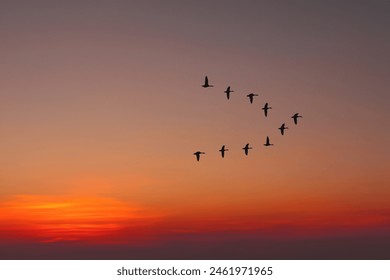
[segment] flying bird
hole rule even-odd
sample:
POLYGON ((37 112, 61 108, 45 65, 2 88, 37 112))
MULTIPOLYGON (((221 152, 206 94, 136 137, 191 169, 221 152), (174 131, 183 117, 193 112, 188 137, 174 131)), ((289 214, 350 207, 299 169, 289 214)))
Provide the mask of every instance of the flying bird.
POLYGON ((223 157, 224 159, 225 151, 230 151, 227 149, 225 149, 225 145, 224 144, 220 150, 219 150, 221 153, 222 159, 223 157))
POLYGON ((297 125, 298 121, 298 118, 302 118, 303 117, 298 114, 300 113, 295 113, 291 118, 295 119, 294 120, 295 125, 297 125))
POLYGON ((206 77, 205 75, 205 80, 203 85, 201 86, 205 88, 212 87, 214 86, 212 85, 210 85, 208 79, 207 75, 206 77))
POLYGON ((245 154, 245 155, 249 155, 248 154, 249 149, 252 149, 252 147, 249 147, 249 144, 250 143, 246 144, 244 148, 241 148, 244 150, 245 154))
POLYGON ((251 93, 246 96, 249 98, 251 105, 253 102, 253 98, 254 96, 258 96, 258 94, 251 93))
POLYGON ((198 151, 194 153, 193 153, 196 157, 197 161, 201 160, 200 159, 200 156, 201 154, 205 154, 205 152, 202 152, 198 151))
POLYGON ((284 135, 284 130, 289 128, 285 126, 285 123, 283 123, 280 128, 277 128, 281 131, 281 135, 284 135))
POLYGON ((272 109, 272 107, 270 107, 269 108, 268 103, 265 103, 264 107, 261 109, 264 110, 265 117, 267 117, 268 111, 270 109, 272 109))
POLYGON ((268 136, 267 135, 266 142, 264 145, 265 146, 273 146, 273 144, 271 144, 268 136))
POLYGON ((231 88, 229 85, 226 90, 224 92, 226 93, 228 101, 230 98, 230 93, 235 92, 229 88, 231 88))

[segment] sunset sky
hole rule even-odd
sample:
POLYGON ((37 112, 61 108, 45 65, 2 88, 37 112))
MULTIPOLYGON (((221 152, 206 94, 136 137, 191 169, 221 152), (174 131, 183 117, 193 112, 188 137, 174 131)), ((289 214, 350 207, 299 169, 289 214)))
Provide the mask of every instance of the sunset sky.
POLYGON ((223 1, 89 1, 1 1, 0 9, 0 259, 157 258, 231 258, 264 258, 268 259, 299 258, 390 258, 390 51, 390 3, 386 1, 223 1), (273 108, 266 119, 261 109, 266 101, 273 108), (284 121, 289 128, 283 137, 277 129, 284 121), (291 116, 298 112, 304 117, 294 126, 291 116), (214 88, 201 88, 205 74, 214 88), (251 105, 245 96, 251 92, 259 94, 251 105), (198 163, 192 153, 199 150, 206 152, 198 163), (227 101, 224 91, 228 85, 235 91, 227 101), (242 148, 249 142, 253 148, 245 158, 242 148), (223 144, 229 149, 223 160, 218 151, 223 144), (267 135, 275 146, 263 147, 267 135))

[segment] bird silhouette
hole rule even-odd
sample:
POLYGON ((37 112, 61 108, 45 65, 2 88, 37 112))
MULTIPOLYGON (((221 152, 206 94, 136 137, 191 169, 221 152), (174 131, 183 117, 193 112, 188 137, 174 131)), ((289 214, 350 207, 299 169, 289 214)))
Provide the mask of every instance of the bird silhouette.
POLYGON ((205 75, 205 80, 203 85, 201 86, 205 88, 212 87, 214 86, 212 85, 210 85, 208 79, 207 75, 206 77, 205 75))
POLYGON ((253 102, 253 100, 254 96, 258 96, 258 94, 251 93, 246 96, 249 98, 251 105, 253 102))
POLYGON ((194 153, 193 153, 196 157, 197 161, 201 160, 200 159, 200 156, 201 154, 205 154, 205 152, 202 152, 198 151, 194 153))
POLYGON ((233 89, 232 91, 230 86, 228 86, 226 90, 224 92, 226 93, 228 101, 230 98, 230 93, 234 92, 233 89))
POLYGON ((273 144, 271 144, 268 136, 267 135, 266 142, 264 145, 265 146, 273 146, 273 144))
POLYGON ((253 148, 249 146, 249 142, 248 145, 247 143, 243 149, 242 147, 243 151, 244 149, 245 155, 249 155, 248 154, 249 149, 251 149, 253 148))
POLYGON ((268 103, 265 103, 264 107, 261 109, 264 110, 265 117, 267 117, 268 111, 270 109, 272 109, 272 107, 270 107, 269 108, 268 103))
POLYGON ((302 118, 303 117, 298 114, 300 113, 296 113, 290 118, 294 118, 293 119, 296 126, 298 122, 298 118, 302 118))
POLYGON ((285 126, 285 123, 284 123, 280 126, 282 127, 277 128, 281 131, 281 135, 284 135, 284 130, 289 128, 285 126))
POLYGON ((225 145, 224 144, 220 150, 219 150, 221 153, 222 159, 223 157, 224 159, 225 151, 230 151, 227 149, 225 149, 225 145))

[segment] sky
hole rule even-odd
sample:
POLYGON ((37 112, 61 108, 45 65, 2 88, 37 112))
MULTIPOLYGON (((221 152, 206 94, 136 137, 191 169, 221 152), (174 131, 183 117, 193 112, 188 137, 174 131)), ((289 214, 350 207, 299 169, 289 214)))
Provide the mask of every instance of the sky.
POLYGON ((142 259, 261 259, 378 259, 390 257, 390 150, 389 113, 390 35, 389 1, 153 1, 86 1, 1 1, 0 7, 0 259, 142 259), (266 101, 272 107, 266 119, 261 109, 266 101), (205 89, 201 87, 206 74, 214 87, 205 89), (290 117, 298 111, 303 117, 296 126, 290 117), (284 121, 289 128, 283 137, 277 129, 284 121), (251 91, 260 95, 250 104, 246 96, 251 91), (229 101, 223 92, 228 85, 234 90, 229 101), (218 151, 223 144, 229 149, 223 160, 218 151), (193 153, 199 150, 206 152, 198 163, 193 153), (249 142, 253 148, 246 157, 242 149, 249 142), (267 135, 275 146, 263 147, 267 135))

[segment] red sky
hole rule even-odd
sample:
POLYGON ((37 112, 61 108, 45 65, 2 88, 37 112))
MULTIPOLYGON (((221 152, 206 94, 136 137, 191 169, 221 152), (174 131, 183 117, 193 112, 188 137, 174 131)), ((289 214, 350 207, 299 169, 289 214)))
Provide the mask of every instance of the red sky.
MULTIPOLYGON (((68 242, 77 248, 107 246, 139 246, 145 249, 145 258, 188 257, 178 244, 202 245, 203 239, 222 240, 219 249, 230 247, 232 253, 214 257, 293 258, 292 250, 276 251, 277 242, 258 255, 255 249, 248 255, 236 253, 242 242, 276 238, 288 248, 299 248, 300 240, 323 240, 321 249, 332 248, 333 254, 326 254, 314 245, 305 247, 306 256, 336 258, 343 255, 337 248, 342 243, 339 238, 350 238, 349 248, 360 246, 367 248, 359 253, 350 248, 350 256, 372 258, 385 256, 369 242, 389 235, 390 168, 389 131, 385 129, 389 122, 389 37, 387 33, 389 5, 385 2, 344 4, 324 2, 272 3, 247 1, 218 3, 169 1, 164 3, 139 1, 109 3, 102 1, 70 1, 54 5, 51 1, 23 2, 3 4, 0 10, 2 43, 0 49, 0 244, 6 252, 0 258, 40 258, 21 249, 20 244, 45 248, 48 258, 75 258, 73 253, 61 254, 44 246, 68 242), (260 109, 266 101, 273 107, 267 120, 260 109), (201 87, 205 74, 216 87, 207 89, 201 87), (243 156, 242 148, 247 142, 254 146, 248 157, 243 156), (229 84, 235 91, 228 102, 223 92, 229 84), (290 117, 297 112, 304 116, 296 127, 290 117), (223 144, 230 150, 222 161, 218 151, 223 144), (191 153, 198 150, 206 152, 199 163, 191 153), (251 92, 260 94, 251 105, 245 95, 251 92), (289 129, 282 137, 277 129, 285 121, 289 129), (267 148, 262 145, 267 135, 276 146, 267 148), (164 255, 163 251, 172 247, 174 255, 164 255)), ((127 257, 111 247, 110 257, 127 257)), ((214 249, 193 255, 204 259, 214 249)), ((96 257, 105 258, 103 251, 96 257)))

